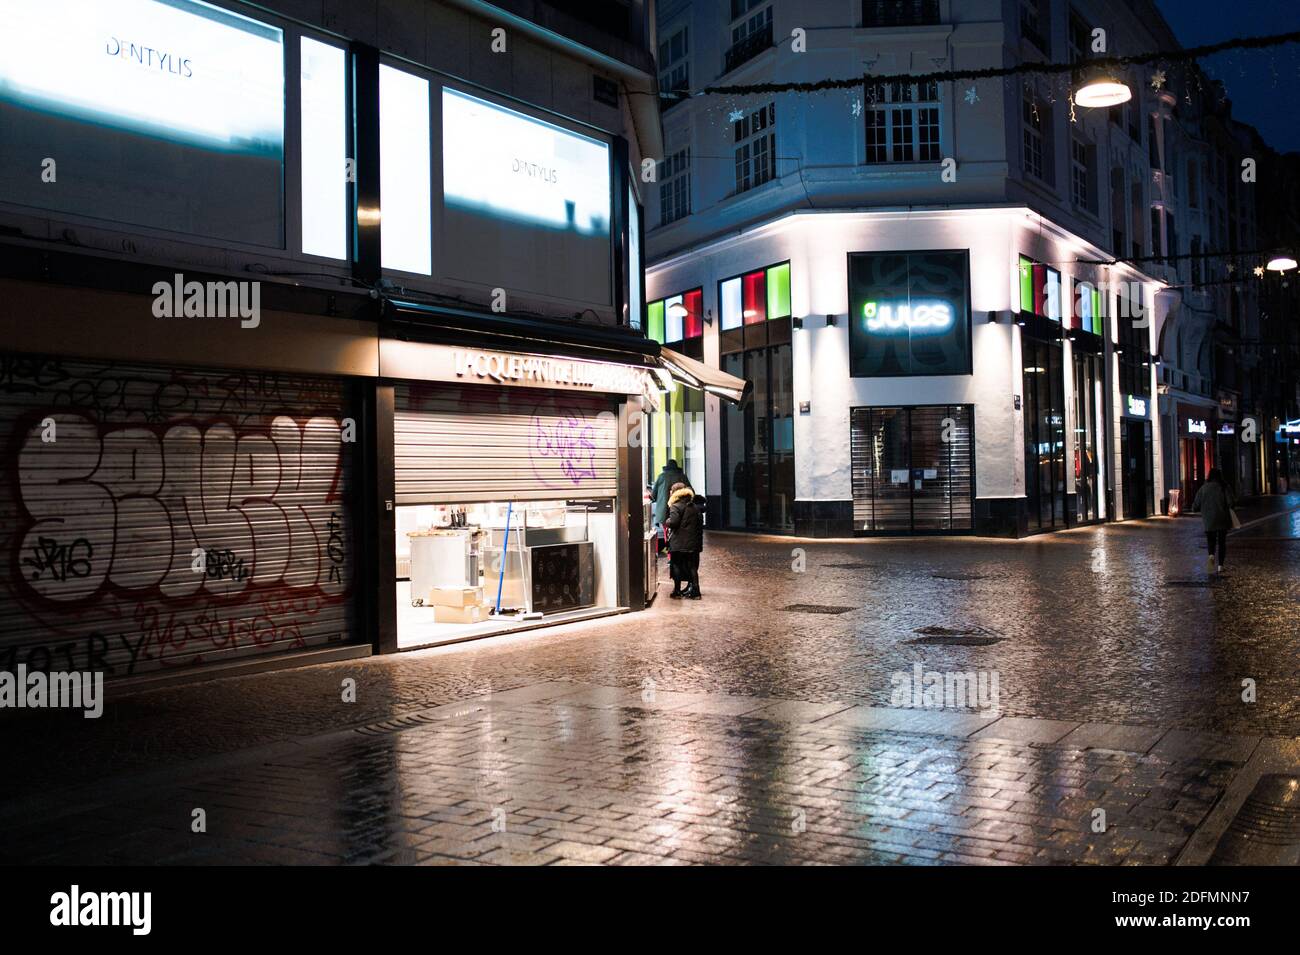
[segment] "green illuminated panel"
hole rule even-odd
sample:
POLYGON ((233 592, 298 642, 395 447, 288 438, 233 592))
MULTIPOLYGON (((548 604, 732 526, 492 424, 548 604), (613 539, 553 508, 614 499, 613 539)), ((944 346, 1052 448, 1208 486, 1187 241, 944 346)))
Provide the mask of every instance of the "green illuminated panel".
POLYGON ((790 269, 789 262, 781 265, 770 267, 767 271, 766 283, 767 295, 767 319, 772 319, 789 317, 791 313, 790 288, 790 269))
POLYGON ((648 337, 662 344, 665 336, 665 309, 663 300, 658 300, 648 304, 648 337))
POLYGON ((1023 256, 1019 260, 1020 298, 1020 311, 1034 313, 1034 291, 1032 262, 1023 256))

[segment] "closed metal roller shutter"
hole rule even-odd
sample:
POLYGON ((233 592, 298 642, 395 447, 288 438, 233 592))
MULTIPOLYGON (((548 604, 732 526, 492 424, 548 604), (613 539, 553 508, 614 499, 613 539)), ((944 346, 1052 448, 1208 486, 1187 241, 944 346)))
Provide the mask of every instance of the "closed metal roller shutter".
POLYGON ((851 409, 851 456, 855 525, 859 531, 893 533, 972 530, 973 478, 973 439, 972 410, 968 405, 851 409))
POLYGON ((524 389, 406 384, 396 388, 395 435, 395 491, 397 504, 569 499, 618 496, 618 418, 613 402, 599 397, 524 389))
POLYGON ((353 543, 350 510, 351 444, 341 441, 341 420, 351 415, 344 381, 272 373, 168 368, 0 354, 0 436, 11 464, 0 478, 0 530, 4 567, 0 589, 0 668, 103 669, 110 678, 343 642, 352 636, 353 543))

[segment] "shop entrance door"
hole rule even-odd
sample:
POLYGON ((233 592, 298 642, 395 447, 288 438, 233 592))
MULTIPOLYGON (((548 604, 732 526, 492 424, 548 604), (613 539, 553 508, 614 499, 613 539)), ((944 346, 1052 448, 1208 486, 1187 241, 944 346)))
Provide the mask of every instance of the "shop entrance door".
POLYGON ((791 344, 785 343, 723 355, 722 371, 752 381, 752 398, 742 406, 727 405, 722 416, 722 458, 724 505, 723 525, 737 529, 789 531, 793 529, 794 463, 792 371, 791 344))
POLYGON ((944 533, 972 530, 973 472, 973 413, 970 406, 946 406, 859 408, 851 409, 851 446, 855 528, 865 533, 944 533))
POLYGON ((1153 511, 1152 501, 1153 485, 1151 424, 1147 421, 1128 419, 1123 422, 1121 456, 1124 504, 1124 519, 1144 518, 1150 516, 1153 511))

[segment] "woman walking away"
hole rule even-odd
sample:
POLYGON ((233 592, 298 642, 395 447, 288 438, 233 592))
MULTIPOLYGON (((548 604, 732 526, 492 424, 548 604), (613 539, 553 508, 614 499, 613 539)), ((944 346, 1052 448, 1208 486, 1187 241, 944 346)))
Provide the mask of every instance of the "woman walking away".
POLYGON ((699 557, 703 541, 703 522, 700 508, 696 505, 694 492, 685 484, 680 482, 672 485, 665 525, 668 530, 668 545, 674 588, 670 598, 700 599, 701 595, 698 576, 699 557), (681 584, 686 584, 684 591, 681 584))
POLYGON ((1198 491, 1193 502, 1193 510, 1200 512, 1206 536, 1208 552, 1206 567, 1208 573, 1222 572, 1226 556, 1226 534, 1233 526, 1232 508, 1235 504, 1235 496, 1218 468, 1212 468, 1206 481, 1198 491))

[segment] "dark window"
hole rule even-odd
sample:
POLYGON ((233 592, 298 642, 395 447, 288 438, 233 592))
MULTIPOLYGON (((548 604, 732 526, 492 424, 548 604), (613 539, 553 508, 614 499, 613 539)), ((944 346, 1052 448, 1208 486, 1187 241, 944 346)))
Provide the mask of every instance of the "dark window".
POLYGON ((865 128, 866 132, 866 162, 871 163, 902 162, 938 162, 941 158, 938 83, 908 84, 892 82, 867 85, 866 90, 865 128))
POLYGON ((862 9, 862 23, 864 27, 882 27, 936 25, 940 23, 939 0, 863 0, 862 9))
POLYGON ((732 0, 731 44, 724 56, 724 73, 730 72, 773 45, 772 5, 766 0, 732 0))
POLYGON ((1050 55, 1049 40, 1050 32, 1048 0, 1020 0, 1020 28, 1021 36, 1029 41, 1045 54, 1050 55))
POLYGON ((664 225, 690 214, 691 210, 690 195, 690 152, 689 148, 678 151, 667 157, 659 166, 660 198, 660 224, 664 225))
POLYGON ((741 193, 775 178, 775 121, 774 104, 768 104, 734 122, 733 131, 735 143, 735 193, 741 193))

